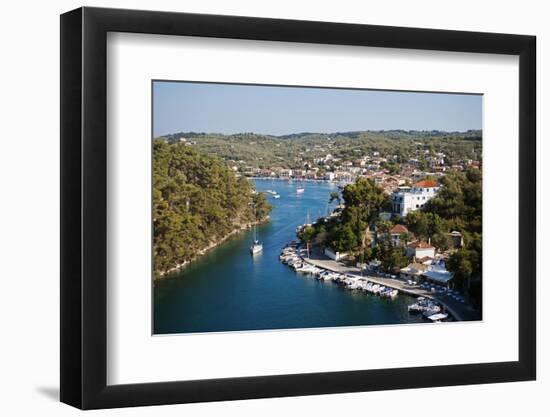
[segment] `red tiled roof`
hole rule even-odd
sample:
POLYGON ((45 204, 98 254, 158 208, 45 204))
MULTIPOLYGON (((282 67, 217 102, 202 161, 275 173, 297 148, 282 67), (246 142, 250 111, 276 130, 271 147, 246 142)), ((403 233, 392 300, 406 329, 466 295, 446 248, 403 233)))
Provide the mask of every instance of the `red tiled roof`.
POLYGON ((429 188, 438 187, 438 185, 437 181, 433 180, 423 180, 414 184, 415 187, 422 188, 429 188))
POLYGON ((426 242, 422 241, 418 241, 409 244, 409 247, 413 248, 417 248, 424 249, 433 248, 431 245, 426 242))
POLYGON ((391 234, 395 234, 408 233, 408 229, 403 225, 399 224, 396 224, 390 231, 391 234))

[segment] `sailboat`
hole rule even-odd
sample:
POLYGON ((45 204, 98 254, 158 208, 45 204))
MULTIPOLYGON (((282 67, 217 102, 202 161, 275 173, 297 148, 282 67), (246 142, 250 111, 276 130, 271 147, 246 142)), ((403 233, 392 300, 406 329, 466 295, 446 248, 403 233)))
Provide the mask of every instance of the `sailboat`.
MULTIPOLYGON (((263 245, 257 238, 256 222, 254 225, 254 239, 253 243, 250 248, 251 254, 254 255, 260 253, 263 249, 263 245)), ((254 217, 256 220, 256 209, 254 205, 254 217)))
POLYGON ((251 254, 254 255, 260 253, 263 249, 263 245, 259 240, 255 239, 252 246, 250 248, 251 254))

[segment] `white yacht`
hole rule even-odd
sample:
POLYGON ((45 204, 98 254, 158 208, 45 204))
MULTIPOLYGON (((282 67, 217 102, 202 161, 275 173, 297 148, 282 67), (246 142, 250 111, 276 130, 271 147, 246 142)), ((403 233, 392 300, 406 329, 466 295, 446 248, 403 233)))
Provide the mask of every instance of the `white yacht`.
MULTIPOLYGON (((263 245, 257 238, 256 224, 254 224, 254 240, 252 245, 250 248, 251 254, 254 255, 258 254, 258 253, 262 252, 263 248, 263 245)), ((254 205, 254 218, 256 218, 256 208, 254 205)))
POLYGON ((252 255, 254 255, 261 252, 263 249, 263 244, 259 241, 256 238, 250 248, 252 255))

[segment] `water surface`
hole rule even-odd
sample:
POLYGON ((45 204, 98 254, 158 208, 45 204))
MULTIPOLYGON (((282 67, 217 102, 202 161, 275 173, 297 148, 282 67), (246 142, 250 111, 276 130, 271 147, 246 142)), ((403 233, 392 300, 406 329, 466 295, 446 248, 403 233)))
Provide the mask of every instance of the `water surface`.
POLYGON ((178 273, 156 282, 154 286, 154 330, 155 334, 326 327, 422 322, 422 317, 408 314, 407 307, 414 299, 401 294, 392 300, 364 293, 348 291, 331 282, 319 281, 297 273, 279 261, 278 256, 285 243, 296 238, 295 227, 305 222, 308 216, 313 219, 326 214, 330 207, 328 203, 330 193, 338 190, 334 184, 306 182, 304 194, 295 193, 299 183, 276 180, 254 180, 259 191, 274 190, 282 196, 279 200, 268 197, 273 207, 270 222, 258 227, 257 233, 264 246, 263 252, 253 257, 248 251, 253 239, 253 230, 244 232, 222 244, 178 273))

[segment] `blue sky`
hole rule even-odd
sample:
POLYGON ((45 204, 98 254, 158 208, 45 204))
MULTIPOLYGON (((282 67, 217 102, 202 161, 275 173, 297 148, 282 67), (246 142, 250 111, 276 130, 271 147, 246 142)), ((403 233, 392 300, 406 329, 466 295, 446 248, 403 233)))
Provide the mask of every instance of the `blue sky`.
POLYGON ((256 86, 246 85, 155 81, 153 87, 153 136, 189 131, 228 134, 244 132, 278 135, 303 132, 330 133, 340 131, 404 129, 409 130, 433 130, 462 131, 482 128, 482 95, 475 95, 363 90, 324 89, 316 88, 256 86))

